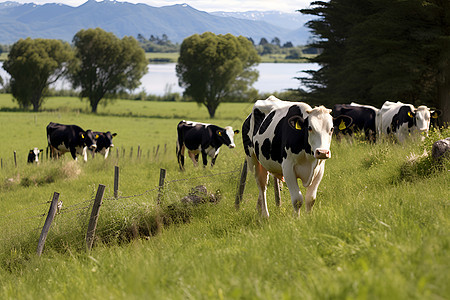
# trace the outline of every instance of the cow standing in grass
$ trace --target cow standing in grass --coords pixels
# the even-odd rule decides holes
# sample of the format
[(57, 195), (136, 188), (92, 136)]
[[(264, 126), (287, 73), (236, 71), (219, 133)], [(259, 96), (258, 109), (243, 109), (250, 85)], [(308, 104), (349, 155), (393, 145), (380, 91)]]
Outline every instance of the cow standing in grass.
[(182, 120), (177, 126), (177, 132), (178, 136), (176, 150), (178, 162), (181, 170), (184, 170), (184, 158), (185, 148), (187, 148), (189, 156), (196, 167), (198, 164), (198, 159), (200, 152), (202, 156), (203, 166), (206, 167), (207, 163), (207, 156), (211, 157), (211, 166), (214, 166), (216, 160), (220, 150), (220, 147), (224, 144), (230, 148), (235, 148), (234, 135), (240, 132), (238, 130), (234, 130), (229, 126), (223, 128), (215, 125)]
[[(266, 191), (269, 172), (277, 178), (286, 182), (294, 209), (298, 213), (303, 201), (303, 196), (300, 191), (297, 180), (299, 177), (306, 188), (306, 210), (310, 211), (315, 201), (318, 187), (323, 176), (326, 159), (331, 157), (330, 145), (333, 131), (333, 119), (330, 113), (332, 111), (322, 106), (313, 109), (307, 103), (282, 101), (272, 96), (265, 100), (258, 100), (255, 104), (251, 113), (245, 121), (242, 128), (244, 149), (250, 169), (254, 171), (257, 184), (259, 189), (258, 208), (264, 218), (269, 216), (266, 199)], [(347, 127), (351, 124), (351, 117), (341, 116), (334, 121), (339, 124), (342, 120)]]
[(83, 155), (84, 161), (87, 162), (87, 149), (95, 150), (96, 146), (95, 138), (91, 130), (86, 131), (76, 125), (67, 125), (50, 122), (46, 127), (48, 144), (50, 148), (52, 157), (58, 157), (68, 152), (70, 152), (74, 160), (77, 160), (76, 154)]

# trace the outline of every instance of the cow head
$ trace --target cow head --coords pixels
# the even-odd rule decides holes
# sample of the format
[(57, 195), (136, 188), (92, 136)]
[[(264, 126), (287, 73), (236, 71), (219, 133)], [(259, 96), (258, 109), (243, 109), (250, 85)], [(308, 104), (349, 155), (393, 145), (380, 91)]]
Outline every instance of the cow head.
[[(103, 143), (105, 144), (104, 146), (105, 148), (114, 147), (113, 141), (113, 137), (114, 137), (118, 134), (116, 133), (112, 133), (109, 131), (105, 133), (101, 133), (101, 134), (103, 137)], [(96, 139), (98, 139), (97, 136)]]
[(216, 132), (217, 135), (219, 140), (224, 144), (230, 148), (235, 148), (234, 139), (234, 135), (239, 133), (241, 131), (237, 130), (233, 130), (231, 126), (228, 126), (223, 129), (218, 129)]
[(423, 132), (427, 133), (430, 126), (430, 122), (431, 116), (430, 109), (426, 106), (419, 106), (415, 111), (415, 123), (419, 132)]
[[(326, 109), (324, 105), (305, 112), (309, 115), (305, 119), (299, 115), (291, 117), (288, 121), (288, 124), (294, 129), (300, 131), (306, 128), (308, 133), (308, 143), (315, 158), (318, 159), (327, 159), (331, 157), (330, 147), (333, 130), (333, 120), (330, 109)], [(336, 119), (336, 122), (342, 121), (344, 125), (340, 125), (343, 131), (342, 126), (349, 126), (351, 123), (351, 118), (345, 116), (341, 116)]]
[(92, 150), (95, 150), (97, 146), (96, 143), (95, 135), (94, 134), (91, 130), (87, 130), (87, 131), (79, 133), (82, 140), (87, 147)]
[(28, 163), (32, 163), (34, 162), (39, 163), (39, 155), (43, 150), (44, 149), (39, 149), (35, 147), (29, 151), (28, 159)]

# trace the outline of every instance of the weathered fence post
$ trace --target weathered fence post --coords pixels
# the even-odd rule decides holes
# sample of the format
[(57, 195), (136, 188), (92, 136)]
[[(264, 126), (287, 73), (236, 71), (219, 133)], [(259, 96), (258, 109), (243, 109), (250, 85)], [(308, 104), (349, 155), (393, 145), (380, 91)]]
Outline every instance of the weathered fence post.
[(94, 241), (94, 237), (98, 219), (99, 214), (99, 210), (102, 203), (102, 200), (105, 189), (105, 185), (99, 184), (99, 185), (93, 206), (90, 218), (87, 232), (86, 237), (86, 242), (87, 250), (90, 251), (92, 247)]
[(166, 175), (166, 170), (161, 168), (160, 171), (159, 186), (159, 190), (157, 200), (157, 204), (160, 205), (163, 192), (164, 187), (164, 183)]
[(48, 232), (50, 228), (52, 222), (55, 216), (57, 211), (57, 206), (60, 193), (54, 192), (50, 207), (39, 239), (37, 250), (37, 256), (41, 256), (44, 247)]
[(247, 174), (247, 160), (245, 160), (243, 166), (241, 173), (239, 185), (237, 194), (236, 195), (235, 204), (235, 208), (238, 209), (239, 209), (240, 202), (242, 201), (243, 195), (245, 189)]
[(130, 152), (130, 160), (132, 158), (133, 154), (133, 147), (131, 147)]
[(160, 146), (158, 143), (156, 150), (156, 152), (154, 158), (156, 159), (157, 158)]
[(281, 194), (280, 190), (279, 179), (274, 176), (273, 177), (274, 181), (274, 185), (275, 201), (276, 205), (279, 206), (281, 205)]
[(141, 153), (140, 145), (138, 145), (137, 158), (140, 159), (141, 154), (140, 151)]
[(48, 158), (49, 152), (49, 147), (47, 147), (46, 150), (46, 158), (48, 161), (49, 156)]
[(119, 150), (120, 149), (116, 148), (116, 157), (119, 158)]
[(120, 167), (116, 166), (114, 168), (114, 198), (118, 199), (118, 195), (119, 179), (119, 168)]
[(16, 151), (14, 151), (14, 160), (15, 166), (17, 169), (17, 162), (16, 155)]

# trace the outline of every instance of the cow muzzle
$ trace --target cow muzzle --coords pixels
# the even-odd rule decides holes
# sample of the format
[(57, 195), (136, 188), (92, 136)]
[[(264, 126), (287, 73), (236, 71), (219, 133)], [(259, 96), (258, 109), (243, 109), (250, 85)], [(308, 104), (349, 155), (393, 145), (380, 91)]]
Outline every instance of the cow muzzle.
[(314, 153), (314, 157), (317, 159), (327, 159), (331, 157), (331, 151), (326, 149), (316, 149)]
[(231, 144), (230, 143), (229, 148), (235, 148), (235, 144)]
[(98, 147), (97, 146), (96, 144), (92, 144), (89, 148), (89, 149), (94, 150)]

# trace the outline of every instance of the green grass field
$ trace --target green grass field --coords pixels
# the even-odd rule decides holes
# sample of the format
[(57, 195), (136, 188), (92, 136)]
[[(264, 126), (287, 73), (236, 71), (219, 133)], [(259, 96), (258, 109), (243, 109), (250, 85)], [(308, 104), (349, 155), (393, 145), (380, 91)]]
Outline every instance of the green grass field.
[[(312, 213), (306, 214), (303, 207), (300, 217), (293, 216), (288, 190), (283, 187), (281, 208), (275, 206), (272, 184), (268, 187), (269, 220), (261, 219), (256, 211), (257, 188), (253, 176), (249, 174), (241, 208), (236, 212), (234, 202), (241, 165), (244, 157), (241, 135), (236, 136), (236, 149), (222, 148), (214, 168), (194, 168), (187, 158), (185, 173), (178, 170), (175, 154), (176, 124), (183, 118), (239, 128), (252, 107), (249, 103), (221, 104), (215, 120), (209, 120), (206, 109), (193, 103), (121, 101), (99, 109), (99, 115), (88, 114), (86, 104), (75, 98), (50, 98), (39, 113), (17, 111), (9, 95), (0, 95), (0, 155), (4, 164), (0, 172), (0, 200), (2, 235), (0, 239), (0, 299), (80, 299), (84, 298), (171, 299), (447, 299), (450, 294), (449, 257), (450, 238), (449, 197), (449, 162), (428, 172), (431, 161), (419, 157), (425, 148), (429, 150), (432, 140), (448, 135), (449, 131), (432, 133), (425, 143), (413, 142), (404, 145), (382, 142), (372, 145), (360, 141), (332, 143), (332, 157), (326, 164), (325, 175), (319, 187), (317, 201)], [(72, 161), (69, 155), (58, 161), (44, 161), (39, 165), (26, 165), (26, 154), (31, 147), (46, 147), (45, 127), (49, 121), (80, 125), (85, 128), (118, 132), (114, 142), (117, 148), (107, 160), (97, 156), (86, 163)], [(99, 183), (106, 185), (105, 199), (100, 212), (95, 246), (89, 254), (85, 250), (85, 238), (90, 204)], [(43, 254), (39, 259), (35, 254), (40, 232), (53, 192), (59, 192), (64, 208), (56, 217), (49, 234)], [(180, 204), (180, 200), (194, 186), (203, 184), (211, 191), (220, 191), (221, 201), (196, 206)], [(166, 186), (160, 206), (156, 205), (159, 168), (167, 169)], [(120, 166), (120, 196), (130, 198), (112, 199), (114, 165)], [(12, 160), (14, 149), (19, 159), (17, 169)], [(142, 158), (136, 158), (138, 144), (143, 150)], [(155, 157), (154, 147), (161, 145), (159, 155)], [(135, 151), (130, 158), (130, 147)]]

